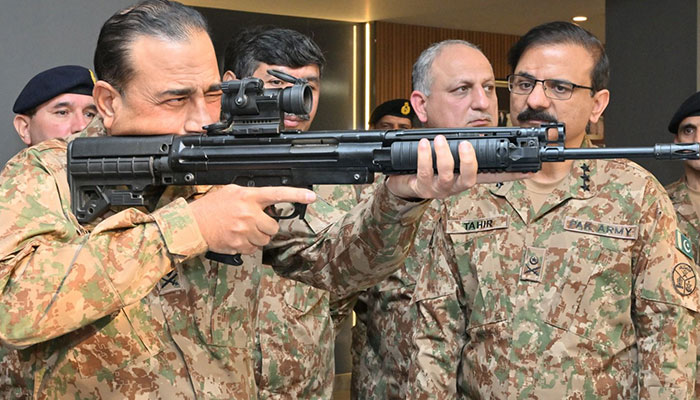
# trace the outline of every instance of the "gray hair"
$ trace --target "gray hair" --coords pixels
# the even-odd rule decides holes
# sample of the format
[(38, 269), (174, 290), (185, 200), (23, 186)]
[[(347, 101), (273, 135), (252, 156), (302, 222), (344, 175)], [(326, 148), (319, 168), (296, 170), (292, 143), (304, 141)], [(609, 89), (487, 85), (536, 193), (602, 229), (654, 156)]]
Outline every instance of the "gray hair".
[(433, 62), (445, 47), (458, 44), (473, 48), (481, 52), (478, 46), (464, 40), (451, 39), (435, 43), (421, 53), (413, 66), (412, 73), (412, 89), (421, 92), (426, 95), (430, 95), (430, 90), (433, 78), (431, 71)]

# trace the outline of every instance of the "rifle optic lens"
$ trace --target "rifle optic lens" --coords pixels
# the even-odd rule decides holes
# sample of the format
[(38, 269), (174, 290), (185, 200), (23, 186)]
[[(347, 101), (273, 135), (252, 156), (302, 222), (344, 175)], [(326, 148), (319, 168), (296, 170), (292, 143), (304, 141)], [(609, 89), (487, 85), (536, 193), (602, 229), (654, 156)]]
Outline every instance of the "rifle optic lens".
[(306, 84), (296, 84), (294, 85), (283, 89), (280, 94), (279, 101), (280, 109), (285, 112), (296, 114), (309, 114), (312, 107), (312, 97), (313, 97), (311, 88)]

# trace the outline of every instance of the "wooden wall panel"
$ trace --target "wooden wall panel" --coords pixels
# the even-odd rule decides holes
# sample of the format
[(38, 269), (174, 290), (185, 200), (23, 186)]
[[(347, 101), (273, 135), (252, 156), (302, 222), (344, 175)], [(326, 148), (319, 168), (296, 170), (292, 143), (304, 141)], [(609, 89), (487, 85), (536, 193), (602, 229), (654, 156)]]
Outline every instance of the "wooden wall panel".
[(478, 45), (493, 65), (496, 78), (503, 79), (510, 73), (507, 64), (507, 53), (511, 46), (518, 40), (519, 36), (493, 33), (464, 31), (459, 30), (399, 24), (376, 21), (374, 25), (375, 48), (374, 53), (374, 87), (373, 106), (394, 98), (409, 97), (411, 90), (411, 71), (413, 64), (422, 51), (434, 43), (448, 39), (458, 39), (465, 40)]

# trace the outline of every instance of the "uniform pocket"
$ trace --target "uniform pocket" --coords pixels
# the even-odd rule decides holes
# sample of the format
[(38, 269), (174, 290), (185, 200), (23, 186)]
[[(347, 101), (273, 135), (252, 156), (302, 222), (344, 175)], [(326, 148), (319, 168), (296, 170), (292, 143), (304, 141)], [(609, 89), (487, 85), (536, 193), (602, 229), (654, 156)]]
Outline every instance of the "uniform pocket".
[(458, 275), (464, 289), (462, 298), (467, 310), (467, 330), (477, 327), (498, 322), (506, 319), (506, 311), (510, 307), (508, 294), (513, 290), (513, 274), (501, 264), (501, 255), (509, 255), (508, 249), (502, 249), (500, 244), (508, 233), (508, 216), (497, 216), (475, 220), (448, 220), (447, 231), (453, 250)]
[(286, 305), (290, 307), (300, 315), (313, 314), (319, 314), (328, 309), (328, 296), (326, 292), (306, 284), (296, 281), (288, 280), (288, 289), (284, 294), (284, 298)]
[(150, 317), (150, 304), (153, 296), (149, 295), (140, 301), (98, 321), (76, 332), (79, 342), (70, 349), (67, 356), (69, 361), (76, 369), (83, 378), (90, 378), (95, 376), (103, 369), (116, 370), (140, 363), (153, 357), (163, 351), (164, 343), (160, 335), (163, 331), (161, 323)]
[(628, 252), (613, 249), (620, 249), (629, 243), (607, 239), (607, 245), (597, 238), (588, 237), (570, 243), (570, 247), (564, 251), (561, 247), (554, 248), (548, 256), (547, 263), (561, 266), (555, 270), (549, 272), (548, 281), (550, 285), (544, 289), (553, 293), (542, 303), (546, 322), (559, 328), (570, 331), (578, 336), (591, 339), (610, 348), (626, 347), (619, 339), (630, 335), (633, 325), (631, 320), (632, 284), (631, 260)]

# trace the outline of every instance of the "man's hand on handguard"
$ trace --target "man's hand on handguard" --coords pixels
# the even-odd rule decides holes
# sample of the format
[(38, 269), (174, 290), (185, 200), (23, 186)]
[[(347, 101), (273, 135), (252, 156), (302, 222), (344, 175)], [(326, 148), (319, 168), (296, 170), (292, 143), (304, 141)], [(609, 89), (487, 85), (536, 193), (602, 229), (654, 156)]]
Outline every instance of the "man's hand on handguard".
[(316, 197), (313, 191), (290, 187), (243, 187), (232, 184), (214, 188), (204, 196), (190, 203), (191, 208), (201, 232), (211, 251), (226, 254), (251, 254), (268, 244), (271, 238), (278, 232), (279, 228), (277, 221), (265, 213), (266, 207), (279, 203), (298, 203), (309, 204), (313, 202)]
[(443, 135), (438, 135), (434, 140), (433, 145), (437, 159), (436, 163), (438, 174), (434, 174), (432, 155), (428, 139), (423, 139), (419, 142), (418, 151), (418, 166), (416, 175), (399, 175), (391, 176), (387, 181), (388, 188), (395, 195), (402, 198), (442, 199), (459, 193), (479, 183), (492, 183), (527, 178), (531, 174), (515, 173), (487, 173), (477, 174), (478, 167), (474, 150), (471, 144), (466, 141), (459, 144), (459, 154), (460, 162), (458, 175), (454, 173), (454, 161), (447, 142)]

